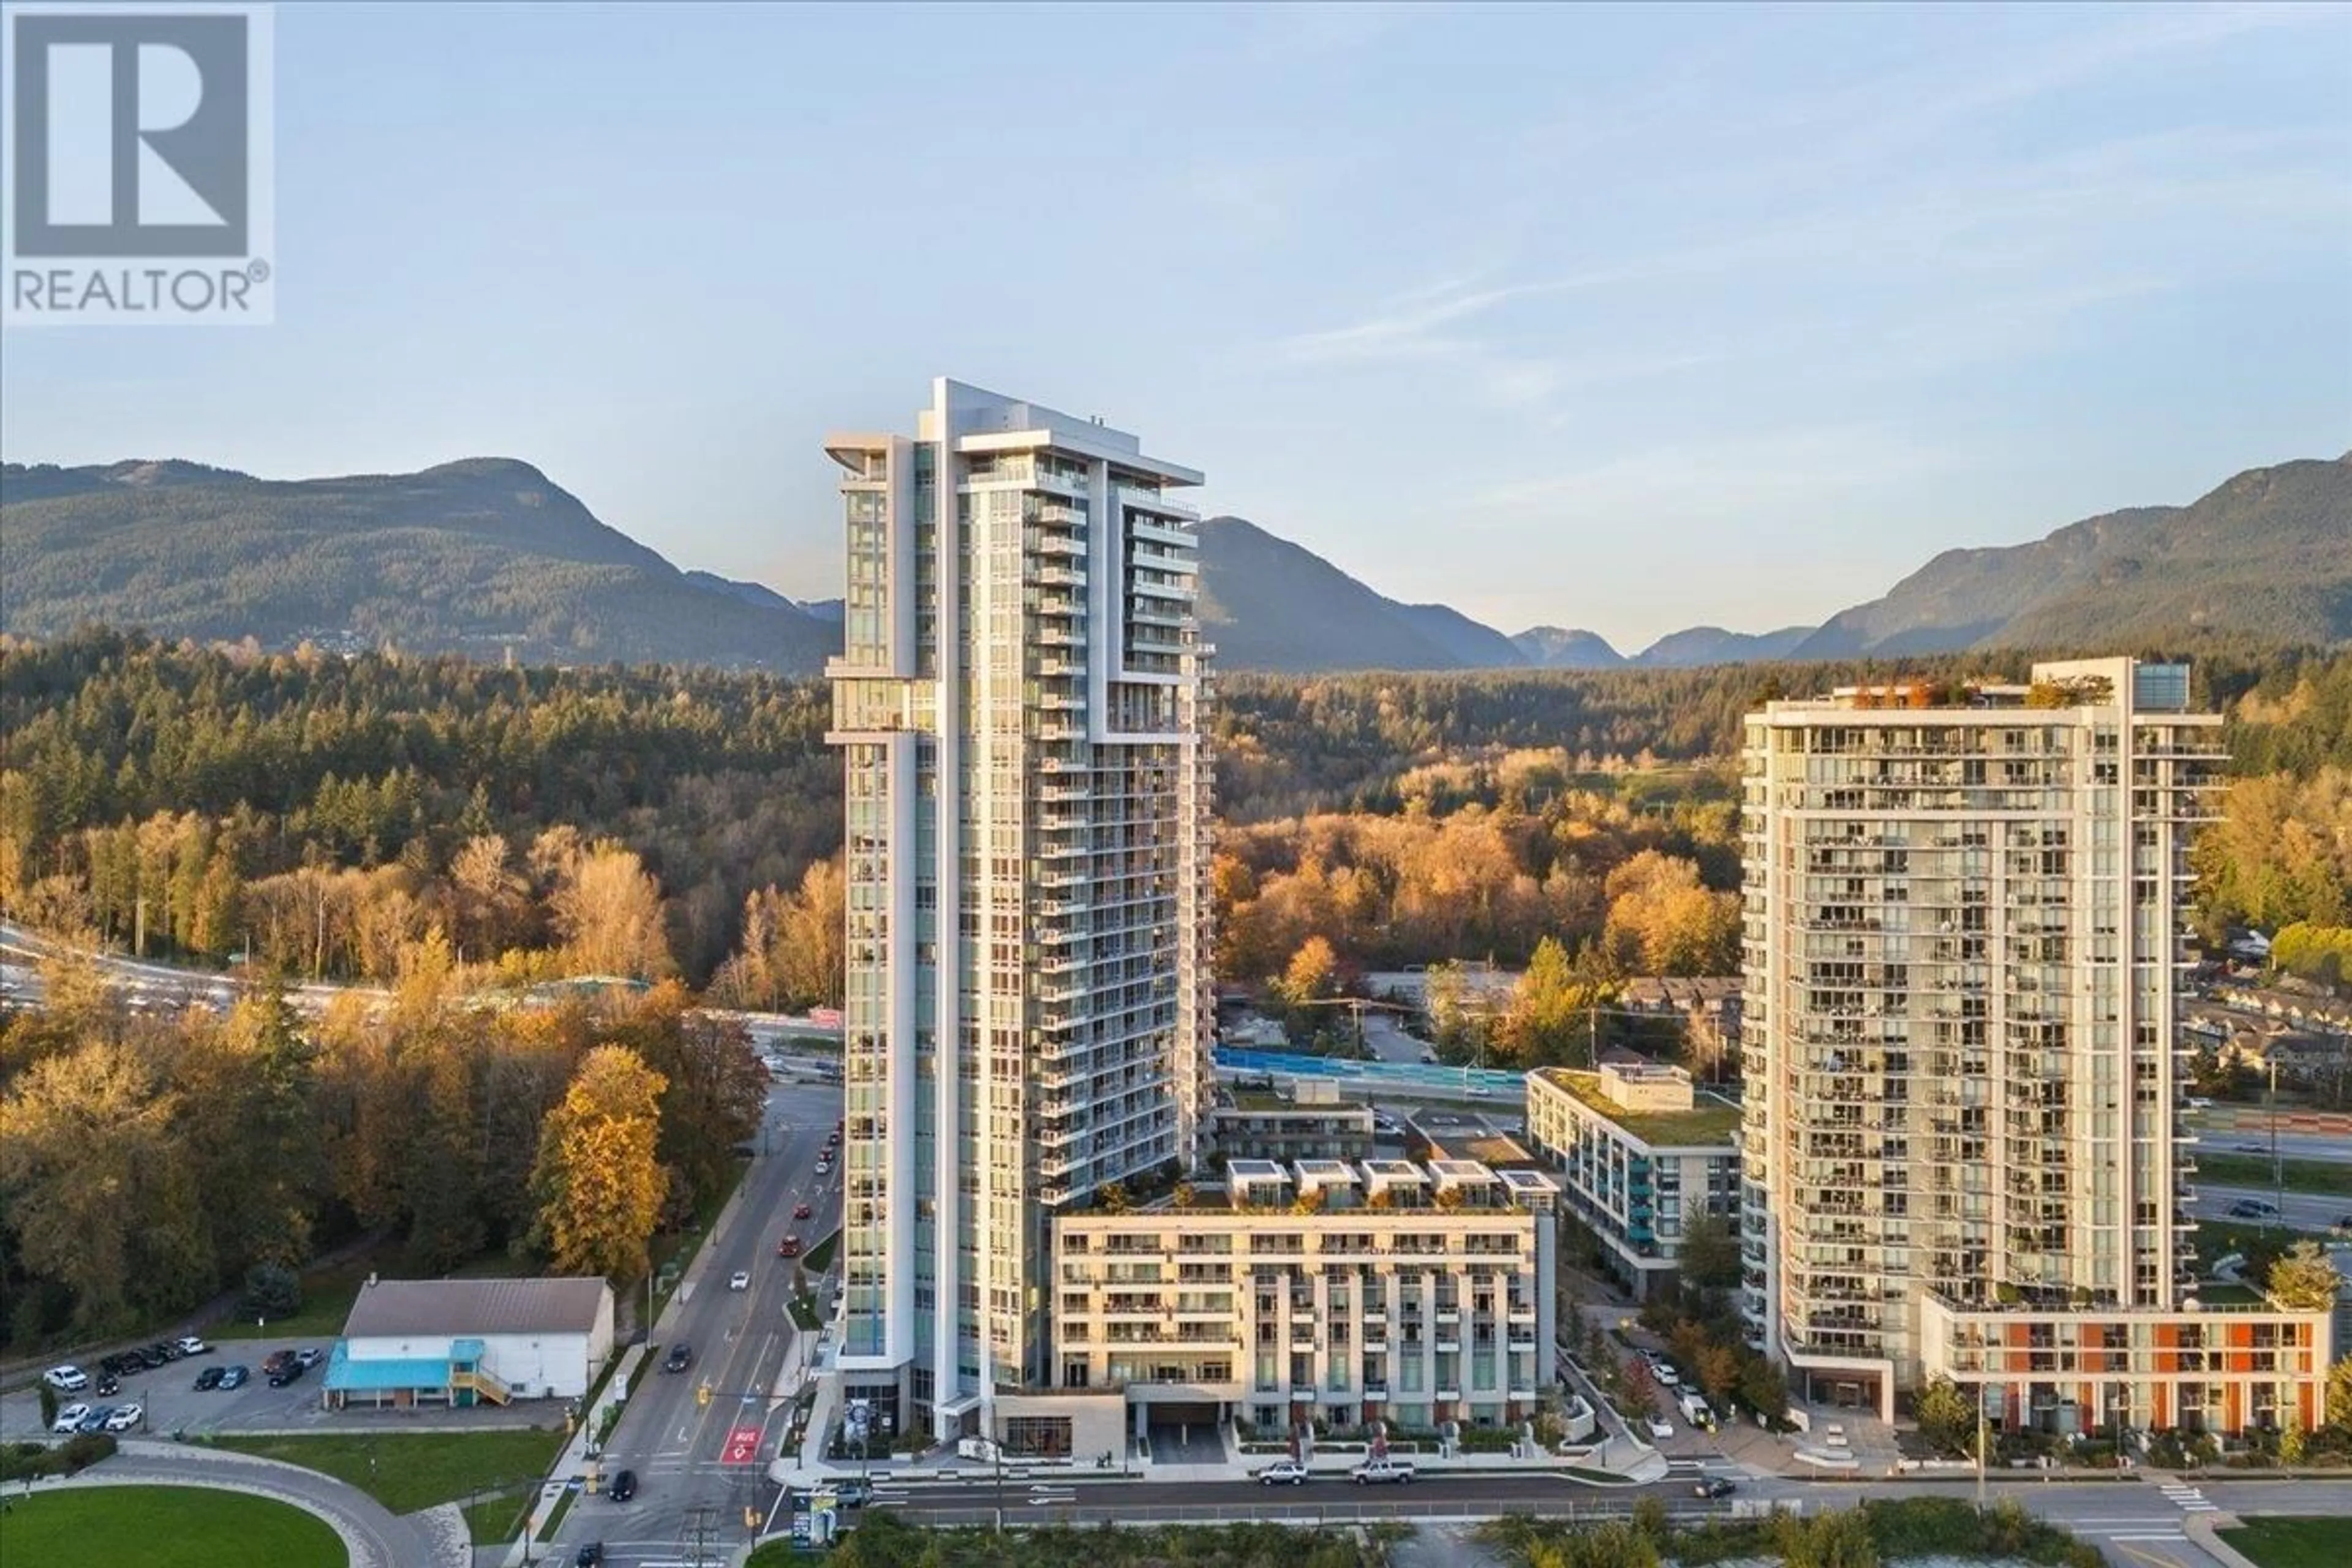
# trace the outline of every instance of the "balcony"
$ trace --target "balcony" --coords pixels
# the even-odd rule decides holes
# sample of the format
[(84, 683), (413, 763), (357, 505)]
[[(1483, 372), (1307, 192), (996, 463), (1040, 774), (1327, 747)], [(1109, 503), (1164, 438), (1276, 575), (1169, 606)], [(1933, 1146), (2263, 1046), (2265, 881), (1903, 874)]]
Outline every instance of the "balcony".
[(1361, 1397), (1368, 1402), (1387, 1402), (1389, 1395), (1385, 1383), (1367, 1383), (1361, 1392)]
[(1302, 1403), (1313, 1404), (1318, 1398), (1318, 1390), (1311, 1385), (1304, 1386), (1294, 1385), (1290, 1392), (1290, 1401), (1295, 1404)]

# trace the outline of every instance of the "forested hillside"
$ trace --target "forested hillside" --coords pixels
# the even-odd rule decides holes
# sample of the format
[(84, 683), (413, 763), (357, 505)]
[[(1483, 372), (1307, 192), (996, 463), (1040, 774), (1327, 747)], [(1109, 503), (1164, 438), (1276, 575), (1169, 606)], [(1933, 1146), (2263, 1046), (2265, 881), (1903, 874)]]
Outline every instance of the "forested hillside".
[(142, 627), (162, 635), (293, 647), (306, 638), (336, 647), (386, 647), (543, 663), (668, 660), (809, 673), (840, 646), (839, 626), (756, 586), (680, 572), (659, 554), (598, 520), (582, 502), (528, 463), (481, 458), (406, 473), (276, 482), (188, 462), (128, 462), (85, 468), (0, 466), (1, 631), (37, 637), (62, 636), (88, 623)]
[[(20, 917), (96, 929), (112, 942), (220, 962), (241, 951), (295, 973), (393, 977), (400, 947), (437, 926), (467, 964), (500, 962), (520, 979), (584, 967), (717, 983), (727, 999), (770, 1006), (826, 1000), (832, 985), (841, 771), (822, 742), (828, 700), (816, 682), (653, 667), (580, 671), (489, 668), (457, 659), (201, 651), (93, 631), (48, 645), (6, 644), (0, 693), (0, 900)], [(1308, 934), (1328, 934), (1351, 963), (1526, 955), (1540, 936), (1605, 937), (1617, 871), (1648, 849), (1689, 865), (1708, 890), (1736, 886), (1734, 809), (1716, 768), (1736, 747), (1740, 716), (1759, 698), (1896, 673), (2022, 675), (2026, 655), (1685, 670), (1223, 678), (1215, 715), (1226, 973), (1265, 973)], [(2200, 699), (2226, 704), (2239, 773), (2227, 817), (2200, 847), (2207, 919), (2341, 924), (2352, 867), (2352, 656), (2221, 650), (2199, 655)]]
[(574, 941), (591, 893), (628, 894), (628, 868), (614, 856), (583, 853), (608, 839), (659, 884), (665, 962), (699, 983), (736, 944), (747, 896), (768, 886), (789, 889), (840, 845), (840, 765), (821, 745), (829, 699), (818, 682), (655, 667), (568, 672), (488, 668), (455, 658), (404, 658), (181, 650), (139, 637), (94, 631), (48, 645), (5, 644), (0, 729), (9, 739), (0, 778), (0, 900), (23, 912), (90, 925), (128, 945), (145, 899), (148, 953), (192, 952), (217, 962), (246, 948), (292, 973), (384, 975), (394, 948), (438, 921), (468, 963)]

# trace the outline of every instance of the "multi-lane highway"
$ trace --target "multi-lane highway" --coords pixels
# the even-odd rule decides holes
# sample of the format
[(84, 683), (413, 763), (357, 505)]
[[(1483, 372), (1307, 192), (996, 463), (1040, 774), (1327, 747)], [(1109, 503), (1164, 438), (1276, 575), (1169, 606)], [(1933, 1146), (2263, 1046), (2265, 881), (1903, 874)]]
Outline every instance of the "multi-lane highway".
[[(2352, 1218), (2352, 1196), (2342, 1194), (2311, 1194), (2287, 1191), (2282, 1194), (2272, 1187), (2217, 1186), (2200, 1184), (2189, 1205), (2196, 1217), (2242, 1225), (2283, 1224), (2291, 1230), (2321, 1233)], [(2241, 1203), (2273, 1205), (2280, 1211), (2276, 1215), (2231, 1214), (2232, 1207)]]
[[(635, 1471), (638, 1490), (628, 1503), (584, 1493), (557, 1532), (564, 1562), (586, 1541), (602, 1540), (614, 1568), (681, 1568), (698, 1560), (716, 1562), (746, 1539), (745, 1509), (754, 1510), (763, 1527), (776, 1491), (765, 1479), (766, 1461), (774, 1457), (791, 1406), (776, 1387), (796, 1332), (786, 1307), (800, 1264), (777, 1257), (778, 1241), (790, 1231), (809, 1246), (837, 1230), (840, 1217), (840, 1167), (820, 1178), (817, 1162), (841, 1115), (839, 1085), (779, 1082), (770, 1098), (761, 1145), (725, 1225), (683, 1281), (677, 1302), (663, 1314), (649, 1365), (595, 1468), (604, 1486), (623, 1468)], [(660, 1371), (671, 1348), (682, 1342), (692, 1346), (691, 1363), (681, 1373)], [(821, 1303), (830, 1300), (830, 1282), (800, 1269)], [(747, 1289), (730, 1289), (737, 1271), (750, 1273)], [(802, 1203), (812, 1211), (805, 1220), (792, 1217)]]

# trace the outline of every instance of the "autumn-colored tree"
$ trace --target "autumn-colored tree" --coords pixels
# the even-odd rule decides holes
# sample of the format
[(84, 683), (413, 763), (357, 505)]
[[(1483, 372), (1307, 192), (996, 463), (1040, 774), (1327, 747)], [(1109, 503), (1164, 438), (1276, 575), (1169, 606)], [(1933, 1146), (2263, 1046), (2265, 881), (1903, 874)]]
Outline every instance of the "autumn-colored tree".
[(2289, 1311), (2326, 1311), (2334, 1308), (2342, 1281), (2317, 1241), (2307, 1238), (2295, 1242), (2288, 1251), (2271, 1265), (2265, 1281), (2265, 1292), (2273, 1305)]
[(625, 1047), (598, 1047), (584, 1058), (562, 1102), (545, 1120), (532, 1179), (540, 1219), (534, 1240), (559, 1273), (600, 1275), (616, 1281), (641, 1278), (648, 1268), (647, 1245), (667, 1196), (667, 1176), (658, 1159), (658, 1101), (667, 1081)]
[(2329, 1370), (2326, 1386), (2326, 1424), (2337, 1432), (2352, 1436), (2352, 1352), (2338, 1358)]
[(768, 886), (747, 896), (743, 906), (740, 947), (713, 979), (712, 994), (735, 1005), (758, 1010), (798, 1010), (840, 1005), (845, 983), (845, 879), (838, 859), (811, 862), (793, 894)]
[(1280, 986), (1285, 999), (1295, 1007), (1332, 997), (1338, 990), (1339, 963), (1331, 943), (1322, 936), (1314, 936), (1303, 942), (1286, 964)]
[(562, 867), (551, 902), (555, 924), (565, 943), (565, 958), (576, 973), (638, 978), (658, 978), (672, 972), (658, 888), (635, 854), (614, 842), (601, 842), (570, 858)]
[(1549, 935), (1540, 942), (1515, 987), (1511, 1003), (1499, 1029), (1499, 1042), (1518, 1064), (1530, 1067), (1566, 1061), (1589, 1037), (1587, 1010), (1601, 1001), (1597, 988), (1579, 974), (1563, 945)]
[(1697, 865), (1689, 860), (1646, 849), (1612, 871), (1606, 881), (1610, 905), (1606, 937), (1621, 964), (1652, 974), (1722, 974), (1736, 970), (1739, 915), (1738, 895), (1710, 891), (1701, 884)]
[(0, 1205), (22, 1267), (68, 1292), (73, 1328), (92, 1333), (191, 1305), (211, 1287), (214, 1263), (199, 1192), (181, 1133), (182, 1100), (159, 1082), (156, 1065), (132, 1047), (100, 1040), (33, 1064), (0, 1100)]

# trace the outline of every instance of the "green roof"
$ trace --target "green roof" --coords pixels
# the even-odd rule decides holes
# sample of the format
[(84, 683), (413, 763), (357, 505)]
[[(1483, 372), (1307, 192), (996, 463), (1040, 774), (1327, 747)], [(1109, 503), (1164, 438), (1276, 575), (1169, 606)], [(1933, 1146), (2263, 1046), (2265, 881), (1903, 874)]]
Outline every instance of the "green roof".
[(1687, 1111), (1653, 1112), (1629, 1111), (1608, 1098), (1596, 1073), (1553, 1068), (1539, 1070), (1542, 1078), (1565, 1089), (1597, 1114), (1617, 1125), (1653, 1148), (1721, 1147), (1737, 1142), (1742, 1114), (1738, 1107), (1703, 1089), (1695, 1090), (1693, 1109)]

